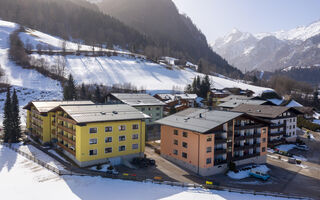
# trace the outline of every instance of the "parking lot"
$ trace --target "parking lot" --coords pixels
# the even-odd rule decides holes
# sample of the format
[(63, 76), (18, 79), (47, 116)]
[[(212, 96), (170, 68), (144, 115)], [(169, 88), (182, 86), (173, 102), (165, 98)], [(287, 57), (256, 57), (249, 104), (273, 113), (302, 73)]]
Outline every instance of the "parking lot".
[(263, 181), (250, 177), (239, 180), (231, 179), (226, 174), (221, 174), (210, 177), (201, 177), (170, 162), (154, 152), (154, 149), (147, 146), (145, 152), (148, 158), (153, 158), (156, 162), (156, 166), (139, 169), (130, 169), (126, 167), (121, 167), (118, 169), (122, 172), (132, 173), (138, 176), (144, 176), (151, 179), (155, 177), (161, 177), (162, 180), (175, 181), (191, 183), (205, 184), (206, 180), (212, 180), (214, 184), (222, 186), (236, 188), (252, 190), (263, 192), (272, 192), (283, 193), (289, 195), (295, 195), (309, 197), (316, 199), (320, 199), (320, 134), (318, 133), (314, 133), (315, 140), (309, 140), (304, 134), (303, 139), (309, 147), (309, 151), (295, 150), (297, 149), (289, 150), (292, 154), (305, 157), (308, 161), (302, 161), (301, 165), (292, 164), (288, 163), (288, 157), (282, 156), (280, 160), (278, 154), (268, 153), (267, 162), (267, 167), (271, 170), (269, 171), (270, 179), (267, 181)]

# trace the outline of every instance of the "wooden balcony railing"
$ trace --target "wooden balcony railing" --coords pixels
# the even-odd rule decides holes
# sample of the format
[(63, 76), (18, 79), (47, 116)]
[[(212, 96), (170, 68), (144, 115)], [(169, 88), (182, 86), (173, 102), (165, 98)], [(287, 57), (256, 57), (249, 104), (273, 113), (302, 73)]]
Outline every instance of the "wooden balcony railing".
[(72, 150), (64, 145), (60, 143), (57, 143), (58, 145), (59, 146), (63, 149), (70, 153), (74, 156), (76, 155), (75, 151)]
[(75, 130), (65, 127), (59, 124), (58, 127), (58, 128), (71, 134), (76, 135), (76, 134)]
[(57, 117), (58, 119), (72, 124), (74, 125), (77, 123), (73, 120), (62, 116), (57, 115), (59, 116)]

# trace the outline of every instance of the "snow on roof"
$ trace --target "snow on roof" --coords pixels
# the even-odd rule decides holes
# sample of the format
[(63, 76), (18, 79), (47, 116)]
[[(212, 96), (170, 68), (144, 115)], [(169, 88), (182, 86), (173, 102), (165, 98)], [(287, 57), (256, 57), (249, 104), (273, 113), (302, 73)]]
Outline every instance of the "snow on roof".
[(147, 94), (142, 94), (124, 93), (111, 93), (111, 95), (115, 97), (124, 103), (125, 103), (132, 106), (138, 106), (153, 105), (157, 105), (161, 106), (165, 105), (163, 102), (152, 96)]
[(282, 99), (267, 99), (267, 101), (269, 101), (276, 105), (281, 105), (282, 104), (284, 100)]
[(302, 107), (304, 106), (294, 100), (291, 100), (290, 103), (287, 104), (286, 107)]

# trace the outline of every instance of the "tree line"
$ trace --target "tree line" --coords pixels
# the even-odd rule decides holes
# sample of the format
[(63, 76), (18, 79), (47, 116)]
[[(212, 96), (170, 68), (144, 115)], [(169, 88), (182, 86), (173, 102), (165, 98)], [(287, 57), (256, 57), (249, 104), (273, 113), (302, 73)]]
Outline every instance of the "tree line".
[(102, 85), (92, 84), (85, 84), (83, 83), (79, 85), (78, 86), (71, 73), (68, 77), (68, 78), (63, 87), (63, 94), (64, 100), (68, 101), (77, 100), (90, 100), (94, 102), (95, 103), (102, 104), (107, 103), (106, 100), (107, 102), (106, 96), (110, 93), (146, 93), (146, 90), (143, 88), (138, 89), (136, 86), (129, 84), (131, 83), (125, 84), (114, 84), (114, 85), (110, 87)]

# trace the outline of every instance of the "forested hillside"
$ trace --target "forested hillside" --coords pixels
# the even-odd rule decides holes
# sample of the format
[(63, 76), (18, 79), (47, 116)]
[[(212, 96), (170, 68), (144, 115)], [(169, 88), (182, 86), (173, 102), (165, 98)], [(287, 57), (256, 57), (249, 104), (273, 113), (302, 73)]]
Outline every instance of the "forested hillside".
[[(142, 15), (145, 20), (131, 16), (136, 21), (142, 20), (143, 24), (138, 22), (128, 26), (117, 19), (101, 12), (96, 5), (82, 0), (0, 0), (0, 17), (4, 20), (15, 22), (25, 26), (69, 40), (99, 46), (106, 45), (109, 49), (116, 45), (134, 52), (145, 54), (150, 58), (156, 60), (162, 56), (170, 56), (190, 61), (196, 64), (202, 59), (203, 72), (210, 73), (219, 73), (234, 77), (241, 77), (242, 73), (228, 64), (225, 60), (211, 50), (208, 45), (205, 37), (193, 24), (191, 20), (185, 16), (179, 14), (175, 6), (170, 0), (148, 1), (148, 4), (155, 9), (151, 12), (145, 5), (143, 0), (137, 0), (130, 2), (129, 6), (138, 5), (149, 11), (142, 14), (140, 9), (128, 13), (133, 14)], [(156, 13), (153, 17), (148, 15), (151, 13)], [(167, 9), (168, 13), (160, 14)], [(158, 3), (163, 6), (158, 8)], [(145, 31), (140, 28), (145, 26)], [(113, 5), (120, 5), (115, 3)]]
[(204, 67), (204, 72), (216, 72), (237, 77), (241, 76), (241, 72), (227, 63), (224, 59), (210, 49), (205, 36), (193, 23), (187, 16), (179, 14), (178, 10), (175, 5), (171, 0), (104, 0), (97, 4), (102, 11), (118, 19), (127, 25), (152, 38), (156, 41), (157, 48), (149, 46), (146, 52), (147, 55), (157, 56), (162, 55), (180, 58), (184, 58), (197, 64), (202, 58)]
[[(110, 44), (120, 45), (126, 48), (140, 44), (144, 47), (147, 43), (147, 39), (136, 31), (126, 26), (117, 20), (98, 11), (95, 5), (89, 3), (81, 0), (23, 0), (0, 0), (0, 17), (4, 20), (15, 22), (28, 27), (61, 37), (65, 39), (80, 40), (84, 41), (88, 44)], [(148, 43), (153, 43), (149, 41)]]

